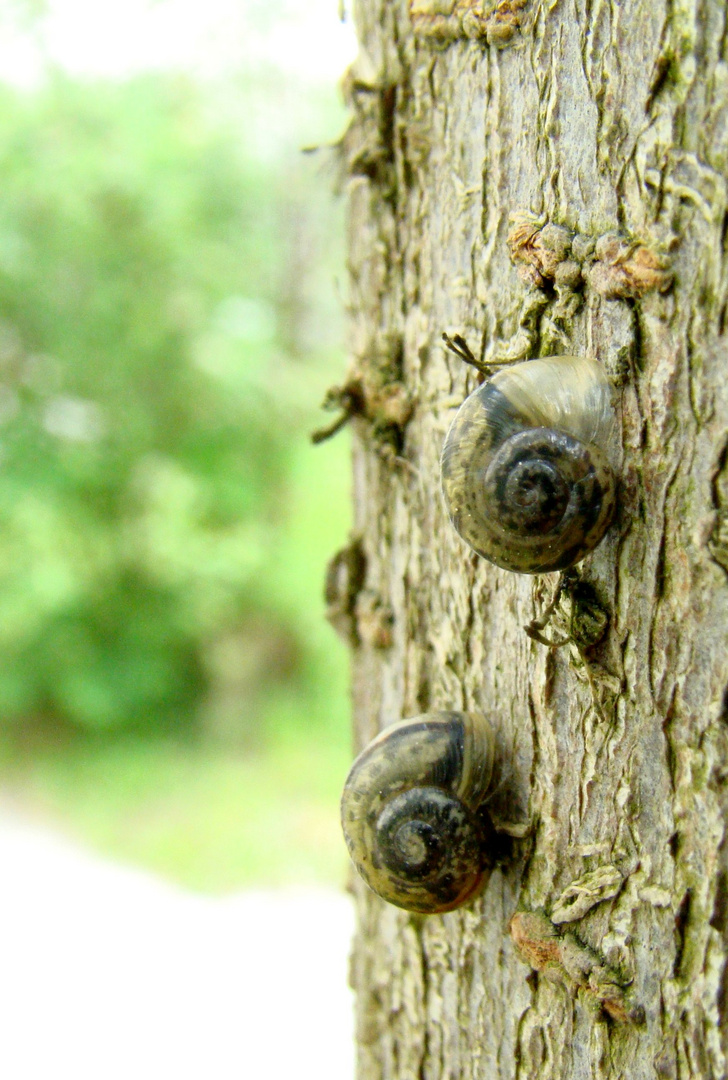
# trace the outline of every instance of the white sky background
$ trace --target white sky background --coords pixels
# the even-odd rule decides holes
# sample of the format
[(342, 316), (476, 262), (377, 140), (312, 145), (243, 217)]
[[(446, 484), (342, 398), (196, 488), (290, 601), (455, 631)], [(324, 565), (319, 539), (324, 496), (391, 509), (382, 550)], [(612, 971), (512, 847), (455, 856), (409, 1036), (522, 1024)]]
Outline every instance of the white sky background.
[(34, 22), (34, 34), (22, 31), (22, 18), (12, 16), (23, 11), (23, 3), (1, 0), (0, 5), (0, 78), (20, 86), (33, 86), (42, 76), (44, 57), (72, 75), (123, 78), (144, 70), (177, 70), (212, 79), (242, 71), (247, 66), (274, 66), (312, 84), (335, 84), (355, 55), (354, 31), (350, 19), (342, 23), (339, 16), (339, 0), (47, 0), (47, 14)]

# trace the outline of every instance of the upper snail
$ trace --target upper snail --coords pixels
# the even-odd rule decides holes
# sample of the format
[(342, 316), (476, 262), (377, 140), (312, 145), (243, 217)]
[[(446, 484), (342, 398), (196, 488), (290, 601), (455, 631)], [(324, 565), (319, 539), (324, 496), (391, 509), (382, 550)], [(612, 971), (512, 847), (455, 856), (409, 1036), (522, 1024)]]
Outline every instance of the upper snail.
[(591, 358), (560, 356), (522, 362), (500, 371), (471, 394), (461, 406), (448, 432), (442, 454), (442, 487), (451, 521), (458, 533), (477, 553), (502, 568), (521, 573), (540, 573), (564, 569), (578, 562), (599, 543), (610, 522), (615, 503), (615, 479), (602, 450), (613, 419), (610, 384), (601, 366)]

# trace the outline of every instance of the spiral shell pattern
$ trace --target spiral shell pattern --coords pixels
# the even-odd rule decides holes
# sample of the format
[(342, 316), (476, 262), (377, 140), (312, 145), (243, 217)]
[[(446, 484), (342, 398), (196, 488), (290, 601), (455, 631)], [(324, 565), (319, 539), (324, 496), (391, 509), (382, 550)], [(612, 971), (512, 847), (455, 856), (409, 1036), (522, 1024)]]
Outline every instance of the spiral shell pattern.
[(615, 478), (603, 451), (614, 418), (610, 384), (600, 364), (586, 357), (561, 356), (523, 362), (498, 372), (468, 397), (455, 416), (446, 438), (441, 459), (443, 493), (452, 524), (461, 537), (480, 555), (502, 568), (522, 573), (538, 573), (564, 569), (582, 560), (600, 541), (612, 518), (615, 502)]
[(401, 721), (384, 730), (355, 760), (345, 784), (341, 805), (342, 828), (352, 861), (370, 888), (391, 903), (411, 911), (426, 913), (446, 912), (467, 902), (486, 883), (490, 869), (486, 846), (489, 822), (479, 808), (488, 792), (493, 768), (493, 732), (486, 718), (474, 713), (436, 712)]

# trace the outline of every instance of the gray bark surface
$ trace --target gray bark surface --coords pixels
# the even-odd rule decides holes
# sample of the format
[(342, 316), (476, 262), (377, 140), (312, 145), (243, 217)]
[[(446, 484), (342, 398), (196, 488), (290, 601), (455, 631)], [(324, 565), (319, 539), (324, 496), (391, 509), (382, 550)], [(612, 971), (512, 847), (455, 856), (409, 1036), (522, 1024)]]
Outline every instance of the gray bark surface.
[[(355, 15), (362, 53), (346, 83), (354, 118), (342, 146), (349, 172), (350, 380), (360, 388), (354, 457), (355, 534), (363, 560), (351, 596), (356, 747), (396, 719), (435, 709), (481, 710), (495, 725), (503, 784), (492, 800), (493, 818), (528, 827), (474, 904), (443, 916), (412, 916), (382, 902), (356, 881), (359, 923), (352, 961), (361, 1080), (584, 1080), (588, 1078), (720, 1078), (726, 1075), (725, 962), (728, 937), (725, 832), (728, 711), (728, 386), (725, 329), (728, 294), (728, 20), (721, 0), (576, 0), (483, 6), (419, 0), (411, 15), (404, 0), (358, 0)], [(442, 330), (461, 332), (486, 357), (587, 353), (599, 358), (618, 383), (618, 422), (609, 452), (620, 476), (617, 520), (580, 570), (610, 617), (607, 635), (593, 649), (545, 648), (523, 632), (552, 596), (558, 575), (521, 576), (493, 567), (469, 551), (451, 528), (441, 499), (438, 458), (455, 407), (478, 383), (477, 375), (441, 346)], [(558, 944), (550, 970), (532, 971), (516, 949), (508, 927), (514, 912), (545, 912)], [(610, 971), (623, 986), (628, 1008), (605, 1008)], [(565, 598), (548, 633), (562, 635), (571, 611)], [(574, 238), (570, 254), (558, 247), (563, 235)]]

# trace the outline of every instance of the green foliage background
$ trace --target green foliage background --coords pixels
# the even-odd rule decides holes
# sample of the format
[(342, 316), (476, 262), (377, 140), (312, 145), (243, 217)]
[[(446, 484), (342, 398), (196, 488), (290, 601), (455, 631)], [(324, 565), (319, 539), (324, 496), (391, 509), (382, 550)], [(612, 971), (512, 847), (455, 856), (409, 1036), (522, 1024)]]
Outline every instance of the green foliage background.
[[(346, 537), (348, 488), (345, 440), (314, 450), (307, 439), (327, 383), (338, 379), (342, 365), (340, 313), (332, 282), (342, 263), (340, 209), (333, 204), (330, 178), (283, 140), (260, 138), (266, 122), (250, 123), (262, 101), (274, 108), (275, 80), (262, 74), (221, 90), (178, 75), (144, 75), (122, 82), (79, 82), (57, 73), (32, 92), (0, 87), (0, 725), (5, 792), (62, 817), (104, 848), (148, 864), (198, 887), (223, 888), (246, 882), (333, 878), (341, 873), (334, 805), (348, 756), (345, 654), (324, 621), (320, 594), (326, 558)], [(322, 129), (336, 122), (334, 104), (321, 98)]]

